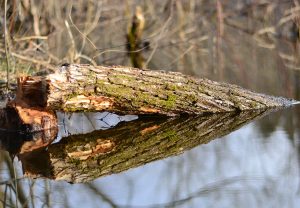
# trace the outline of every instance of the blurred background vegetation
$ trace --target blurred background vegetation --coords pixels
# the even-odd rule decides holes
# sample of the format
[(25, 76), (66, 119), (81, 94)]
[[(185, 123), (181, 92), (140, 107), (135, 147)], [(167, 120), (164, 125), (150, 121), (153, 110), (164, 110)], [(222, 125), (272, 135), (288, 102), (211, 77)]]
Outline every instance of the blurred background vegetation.
[[(140, 66), (152, 69), (159, 69), (181, 71), (191, 74), (213, 74), (214, 79), (225, 76), (233, 70), (226, 67), (243, 69), (247, 64), (259, 61), (254, 53), (261, 54), (260, 50), (254, 49), (249, 52), (249, 47), (253, 47), (253, 43), (262, 48), (277, 52), (283, 65), (294, 70), (298, 70), (297, 55), (297, 43), (299, 39), (299, 4), (297, 0), (254, 0), (250, 1), (242, 0), (191, 0), (141, 1), (129, 0), (121, 2), (117, 0), (87, 0), (70, 1), (66, 0), (56, 1), (18, 0), (0, 0), (1, 7), (0, 12), (1, 17), (0, 25), (2, 32), (0, 51), (2, 57), (1, 66), (1, 71), (5, 71), (6, 65), (5, 44), (7, 48), (10, 74), (26, 74), (41, 70), (54, 70), (55, 66), (66, 62), (113, 65), (129, 65)], [(137, 13), (144, 18), (137, 46), (134, 51), (135, 56), (140, 56), (139, 63), (135, 63), (129, 56), (128, 47), (128, 35)], [(267, 63), (272, 67), (272, 61)]]

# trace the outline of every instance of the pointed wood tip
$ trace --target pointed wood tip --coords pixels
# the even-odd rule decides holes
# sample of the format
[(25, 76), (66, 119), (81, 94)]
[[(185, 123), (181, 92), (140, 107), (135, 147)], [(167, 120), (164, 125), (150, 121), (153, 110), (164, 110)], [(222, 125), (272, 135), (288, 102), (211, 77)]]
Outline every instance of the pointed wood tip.
[(293, 102), (289, 105), (296, 105), (300, 104), (300, 101), (294, 100), (290, 101)]
[(295, 100), (290, 98), (280, 97), (278, 97), (270, 96), (270, 99), (277, 103), (279, 104), (277, 105), (284, 107), (288, 107), (296, 104), (300, 104), (300, 101)]

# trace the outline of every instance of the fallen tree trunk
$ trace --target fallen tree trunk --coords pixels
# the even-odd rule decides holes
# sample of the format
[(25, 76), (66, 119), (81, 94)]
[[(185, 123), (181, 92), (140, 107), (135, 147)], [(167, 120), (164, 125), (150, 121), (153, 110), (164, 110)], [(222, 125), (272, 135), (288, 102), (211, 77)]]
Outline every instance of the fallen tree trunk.
[(220, 83), (204, 79), (196, 79), (179, 73), (171, 72), (141, 70), (133, 68), (116, 66), (110, 67), (73, 64), (61, 66), (57, 72), (46, 77), (23, 77), (18, 80), (17, 98), (16, 102), (21, 103), (27, 107), (38, 107), (45, 108), (49, 110), (60, 110), (68, 112), (81, 111), (106, 111), (115, 112), (123, 114), (158, 114), (173, 115), (185, 113), (192, 114), (213, 113), (259, 109), (290, 105), (293, 101), (282, 98), (277, 98), (256, 93), (241, 88), (235, 85)]

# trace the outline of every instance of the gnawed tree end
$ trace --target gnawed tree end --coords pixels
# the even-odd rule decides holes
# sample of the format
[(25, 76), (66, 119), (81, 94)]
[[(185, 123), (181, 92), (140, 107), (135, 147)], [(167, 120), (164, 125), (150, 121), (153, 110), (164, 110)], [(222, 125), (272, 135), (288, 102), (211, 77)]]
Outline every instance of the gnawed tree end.
[(216, 113), (270, 108), (291, 105), (295, 101), (287, 99), (269, 96), (249, 91), (238, 86), (224, 83), (220, 83), (206, 79), (198, 79), (176, 72), (169, 72), (142, 70), (128, 67), (116, 66), (109, 67), (78, 64), (73, 64), (65, 66), (61, 66), (56, 73), (48, 75), (47, 77), (23, 77), (18, 80), (18, 89), (16, 103), (20, 102), (29, 107), (36, 107), (45, 108), (49, 110), (59, 110), (68, 112), (83, 111), (108, 111), (123, 114), (162, 114), (166, 115)]

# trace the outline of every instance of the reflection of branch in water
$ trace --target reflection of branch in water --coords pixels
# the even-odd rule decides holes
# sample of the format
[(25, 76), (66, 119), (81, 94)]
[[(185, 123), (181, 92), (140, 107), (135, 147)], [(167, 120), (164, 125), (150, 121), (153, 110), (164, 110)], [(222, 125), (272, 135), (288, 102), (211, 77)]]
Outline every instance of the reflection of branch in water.
[(103, 201), (110, 205), (110, 207), (114, 208), (121, 207), (119, 206), (115, 203), (115, 201), (114, 203), (112, 199), (100, 190), (99, 189), (99, 188), (94, 185), (95, 184), (89, 183), (84, 187), (86, 187), (93, 191), (92, 193), (94, 193), (96, 195), (101, 197)]
[(58, 138), (70, 136), (76, 134), (86, 134), (98, 130), (105, 130), (111, 128), (115, 126), (119, 123), (123, 121), (127, 121), (136, 120), (139, 116), (131, 115), (118, 115), (113, 113), (107, 112), (84, 112), (70, 113), (66, 113), (58, 112), (57, 114), (59, 126)]
[(5, 186), (3, 203), (3, 207), (10, 207), (10, 206), (14, 207), (18, 207), (19, 203), (24, 208), (28, 207), (28, 201), (26, 197), (24, 192), (23, 187), (20, 182), (23, 177), (19, 178), (17, 177), (17, 173), (11, 158), (9, 157), (8, 153), (4, 152), (0, 152), (2, 160), (1, 162), (2, 162), (4, 166), (7, 166), (8, 171), (7, 171), (9, 175), (8, 175), (10, 179), (5, 181), (1, 181), (0, 183), (0, 187)]
[(107, 114), (103, 117), (99, 119), (96, 120), (99, 120), (107, 125), (107, 127), (108, 129), (110, 125), (105, 121), (105, 118), (111, 113), (107, 112), (105, 113)]
[[(169, 207), (175, 207), (180, 205), (184, 205), (184, 204), (189, 202), (194, 199), (213, 192), (218, 191), (224, 188), (229, 185), (243, 181), (252, 181), (261, 180), (261, 178), (257, 177), (251, 177), (253, 178), (239, 176), (235, 176), (235, 177), (228, 178), (218, 181), (212, 183), (205, 186), (201, 188), (196, 192), (192, 193), (188, 196), (179, 200), (174, 201), (165, 203), (163, 204), (156, 204), (145, 206), (143, 206), (145, 208), (150, 208)], [(127, 206), (125, 207), (132, 208), (137, 207), (141, 207), (141, 206)]]

